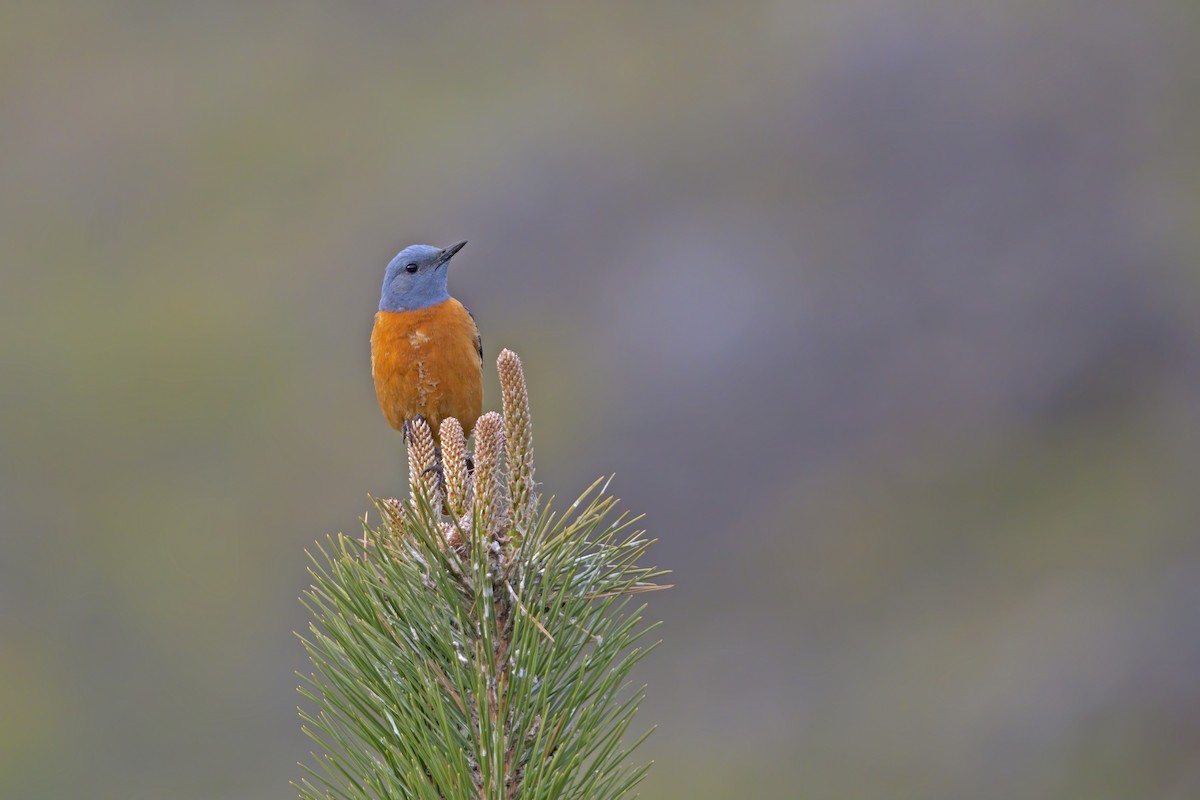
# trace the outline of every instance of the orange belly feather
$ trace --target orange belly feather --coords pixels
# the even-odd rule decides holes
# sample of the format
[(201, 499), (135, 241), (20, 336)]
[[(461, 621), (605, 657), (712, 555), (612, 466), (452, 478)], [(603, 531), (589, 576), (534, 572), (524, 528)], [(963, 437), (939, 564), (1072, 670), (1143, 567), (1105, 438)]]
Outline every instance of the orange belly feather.
[(401, 430), (405, 422), (423, 416), (429, 423), (436, 442), (441, 421), (448, 417), (458, 418), (468, 436), (482, 412), (482, 364), (477, 347), (478, 329), (466, 308), (453, 297), (428, 308), (402, 312), (380, 311), (376, 314), (371, 339), (372, 371), (378, 401), (383, 414), (394, 428)]

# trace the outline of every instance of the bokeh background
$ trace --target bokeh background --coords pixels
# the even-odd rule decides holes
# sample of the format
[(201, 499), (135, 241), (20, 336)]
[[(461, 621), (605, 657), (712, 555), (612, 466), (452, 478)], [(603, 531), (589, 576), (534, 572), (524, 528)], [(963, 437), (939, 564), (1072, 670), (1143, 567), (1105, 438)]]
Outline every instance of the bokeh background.
[(568, 498), (608, 471), (626, 508), (643, 512), (677, 588), (650, 598), (667, 641), (637, 672), (650, 686), (640, 723), (659, 726), (642, 753), (658, 762), (640, 791), (647, 798), (1200, 798), (1200, 111), (1200, 6), (1188, 0), (643, 3), (8, 2), (0, 11), (0, 798), (285, 799), (309, 749), (295, 714), (306, 547), (330, 532), (356, 532), (369, 494), (393, 496), (405, 482), (401, 444), (374, 406), (367, 342), (384, 264), (405, 243), (471, 241), (452, 266), (452, 290), (476, 312), (491, 366), (501, 346), (521, 353), (531, 382), (539, 472), (546, 492)]

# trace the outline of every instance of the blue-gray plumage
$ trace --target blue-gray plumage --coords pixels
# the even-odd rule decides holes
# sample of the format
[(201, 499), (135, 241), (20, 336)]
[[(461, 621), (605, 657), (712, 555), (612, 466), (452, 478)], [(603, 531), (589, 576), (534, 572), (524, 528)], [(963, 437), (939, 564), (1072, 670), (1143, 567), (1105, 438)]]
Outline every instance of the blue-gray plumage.
[(379, 307), (381, 311), (410, 311), (428, 307), (444, 301), (450, 297), (447, 286), (447, 263), (467, 243), (463, 241), (444, 249), (424, 245), (412, 245), (404, 249), (393, 258), (386, 268)]

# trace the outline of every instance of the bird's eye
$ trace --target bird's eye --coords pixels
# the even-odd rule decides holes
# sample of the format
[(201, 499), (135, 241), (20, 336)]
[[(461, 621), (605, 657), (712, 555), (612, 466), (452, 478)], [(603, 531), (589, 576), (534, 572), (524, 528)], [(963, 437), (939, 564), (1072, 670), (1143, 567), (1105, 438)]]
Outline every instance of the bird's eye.
[(418, 265), (415, 263), (410, 263), (405, 266), (406, 272), (410, 273), (414, 273), (418, 271)]

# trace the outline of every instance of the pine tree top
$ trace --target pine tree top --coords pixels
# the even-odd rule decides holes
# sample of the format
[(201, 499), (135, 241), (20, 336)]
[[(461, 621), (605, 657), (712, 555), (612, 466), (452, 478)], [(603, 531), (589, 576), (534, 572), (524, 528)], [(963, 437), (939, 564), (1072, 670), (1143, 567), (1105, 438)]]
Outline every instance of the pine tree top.
[(607, 799), (627, 796), (650, 766), (633, 764), (630, 754), (650, 731), (629, 742), (627, 734), (645, 689), (630, 682), (631, 668), (657, 644), (647, 637), (658, 625), (644, 623), (645, 605), (632, 602), (636, 594), (668, 587), (654, 582), (666, 572), (639, 565), (652, 541), (634, 527), (640, 518), (616, 512), (617, 500), (606, 493), (611, 479), (597, 480), (561, 514), (540, 498), (535, 481), (528, 393), (520, 358), (506, 349), (498, 357), (503, 414), (487, 413), (476, 422), (473, 454), (468, 454), (461, 426), (453, 418), (441, 422), (439, 454), (428, 426), (417, 420), (408, 439), (409, 497), (374, 502), (381, 521), (373, 528), (364, 518), (362, 539), (335, 536), (311, 555), (313, 583), (302, 599), (314, 617), (302, 640), (315, 668), (299, 688), (313, 708), (301, 710), (305, 731), (322, 749), (296, 786), (302, 798)]

